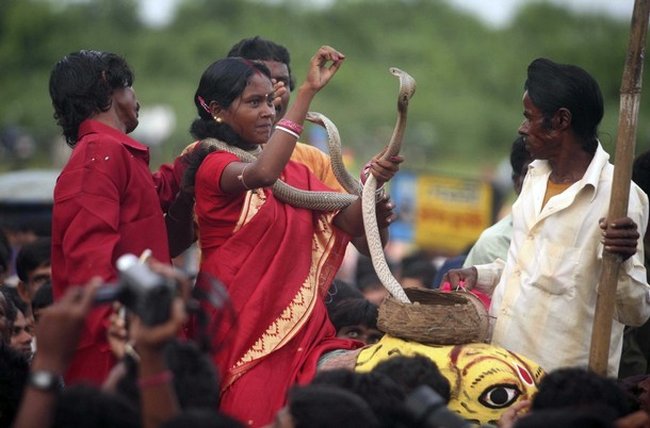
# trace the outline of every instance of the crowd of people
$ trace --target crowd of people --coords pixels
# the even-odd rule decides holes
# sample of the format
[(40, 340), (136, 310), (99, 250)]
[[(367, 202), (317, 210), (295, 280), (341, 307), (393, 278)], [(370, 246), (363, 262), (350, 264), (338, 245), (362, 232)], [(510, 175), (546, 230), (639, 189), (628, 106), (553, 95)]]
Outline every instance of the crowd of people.
[[(257, 37), (242, 40), (201, 74), (193, 99), (197, 115), (190, 127), (192, 142), (170, 163), (151, 173), (148, 148), (128, 135), (137, 127), (139, 104), (133, 89), (134, 75), (125, 59), (111, 52), (81, 51), (68, 54), (54, 65), (49, 83), (54, 115), (73, 151), (55, 186), (50, 235), (21, 245), (14, 258), (12, 243), (0, 233), (0, 274), (17, 274), (17, 284), (0, 286), (0, 426), (35, 427), (362, 427), (470, 426), (446, 407), (453, 389), (435, 362), (424, 356), (394, 355), (367, 372), (350, 370), (363, 347), (378, 343), (384, 334), (377, 326), (379, 307), (388, 296), (368, 261), (360, 198), (337, 210), (306, 208), (285, 198), (276, 189), (278, 180), (300, 190), (345, 193), (334, 174), (329, 158), (321, 151), (299, 141), (310, 104), (344, 66), (346, 55), (329, 46), (321, 46), (310, 59), (306, 77), (298, 83), (291, 72), (289, 51), (277, 43)], [(606, 219), (614, 169), (596, 134), (604, 112), (599, 85), (584, 69), (539, 58), (530, 63), (523, 93), (524, 118), (510, 155), (516, 199), (508, 216), (483, 233), (459, 268), (438, 272), (424, 251), (403, 259), (397, 274), (403, 287), (463, 289), (482, 295), (491, 315), (491, 343), (535, 361), (546, 371), (535, 395), (508, 407), (494, 424), (503, 427), (569, 426), (574, 427), (650, 427), (650, 385), (646, 327), (650, 312), (650, 290), (646, 269), (650, 152), (636, 160), (626, 218)], [(621, 259), (607, 377), (588, 371), (587, 365), (603, 250)], [(377, 221), (385, 244), (395, 205), (380, 187), (400, 171), (401, 156), (383, 159), (381, 150), (361, 172), (361, 183), (372, 173), (380, 188), (376, 195)], [(198, 275), (189, 277), (170, 262), (196, 242), (201, 253)], [(336, 277), (350, 244), (362, 255), (353, 284)]]

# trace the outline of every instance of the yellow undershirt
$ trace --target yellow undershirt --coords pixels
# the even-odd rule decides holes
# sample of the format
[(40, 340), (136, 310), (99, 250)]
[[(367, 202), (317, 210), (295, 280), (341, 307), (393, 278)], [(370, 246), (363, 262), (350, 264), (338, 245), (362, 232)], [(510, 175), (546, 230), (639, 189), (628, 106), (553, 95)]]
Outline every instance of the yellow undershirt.
[(557, 184), (552, 182), (549, 177), (547, 184), (546, 192), (544, 198), (542, 207), (544, 207), (550, 198), (561, 193), (572, 185), (574, 183), (563, 183)]

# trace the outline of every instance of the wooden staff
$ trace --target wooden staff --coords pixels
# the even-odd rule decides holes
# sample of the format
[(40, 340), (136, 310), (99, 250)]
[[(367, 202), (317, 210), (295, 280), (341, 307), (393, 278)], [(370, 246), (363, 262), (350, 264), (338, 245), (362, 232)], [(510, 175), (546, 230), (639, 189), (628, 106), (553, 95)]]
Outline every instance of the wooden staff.
[[(639, 109), (648, 19), (650, 14), (650, 0), (635, 0), (631, 23), (630, 37), (621, 86), (620, 108), (616, 146), (615, 166), (608, 217), (609, 220), (627, 216), (628, 202)], [(591, 342), (589, 365), (590, 369), (599, 375), (607, 375), (610, 341), (618, 277), (621, 260), (620, 256), (603, 251), (603, 267), (600, 278)]]

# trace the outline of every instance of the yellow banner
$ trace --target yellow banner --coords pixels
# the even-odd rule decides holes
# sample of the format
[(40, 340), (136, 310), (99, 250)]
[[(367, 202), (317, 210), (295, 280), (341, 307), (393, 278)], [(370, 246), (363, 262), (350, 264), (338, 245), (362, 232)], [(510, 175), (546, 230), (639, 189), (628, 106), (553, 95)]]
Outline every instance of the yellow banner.
[(493, 198), (493, 189), (489, 184), (475, 179), (467, 179), (442, 176), (419, 176), (416, 182), (415, 233), (415, 243), (422, 248), (433, 249), (456, 254), (475, 242), (481, 232), (492, 224)]

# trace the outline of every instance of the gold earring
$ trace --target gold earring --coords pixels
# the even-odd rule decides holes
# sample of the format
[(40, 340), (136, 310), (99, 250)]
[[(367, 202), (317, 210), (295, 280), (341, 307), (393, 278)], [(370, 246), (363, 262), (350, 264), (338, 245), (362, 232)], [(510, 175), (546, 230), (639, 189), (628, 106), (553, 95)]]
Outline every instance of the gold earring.
[(223, 122), (222, 118), (217, 116), (213, 116), (214, 119), (217, 123), (221, 124)]

